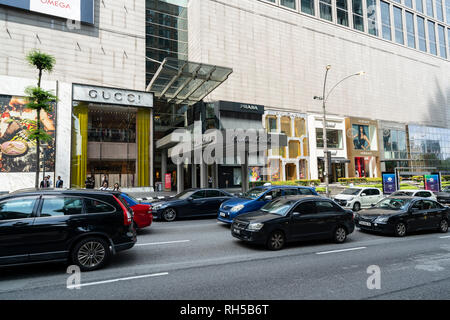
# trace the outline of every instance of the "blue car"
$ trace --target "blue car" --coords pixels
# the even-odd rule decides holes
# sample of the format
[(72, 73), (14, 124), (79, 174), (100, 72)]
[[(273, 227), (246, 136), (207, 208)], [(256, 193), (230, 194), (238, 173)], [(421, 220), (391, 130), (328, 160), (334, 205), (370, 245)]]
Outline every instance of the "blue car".
[(318, 195), (313, 187), (282, 186), (264, 186), (262, 187), (256, 187), (251, 189), (237, 198), (233, 198), (223, 203), (219, 208), (218, 221), (229, 224), (231, 224), (234, 218), (242, 214), (258, 210), (267, 203), (279, 197), (293, 195)]

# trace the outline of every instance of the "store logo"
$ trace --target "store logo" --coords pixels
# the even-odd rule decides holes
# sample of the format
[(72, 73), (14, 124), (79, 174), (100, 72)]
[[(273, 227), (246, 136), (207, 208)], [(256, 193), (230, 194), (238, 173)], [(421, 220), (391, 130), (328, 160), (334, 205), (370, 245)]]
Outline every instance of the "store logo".
[(257, 111), (259, 110), (258, 106), (254, 105), (243, 104), (242, 106), (241, 104), (241, 109), (246, 110)]
[(30, 10), (33, 11), (74, 20), (81, 21), (81, 7), (80, 0), (30, 0)]
[(89, 91), (89, 95), (92, 99), (96, 99), (100, 97), (104, 100), (108, 101), (110, 100), (114, 100), (117, 102), (123, 102), (125, 97), (127, 102), (132, 103), (139, 103), (141, 100), (141, 96), (138, 94), (134, 94), (130, 93), (128, 94), (124, 94), (120, 92), (114, 92), (102, 90), (99, 94), (98, 90), (93, 89)]

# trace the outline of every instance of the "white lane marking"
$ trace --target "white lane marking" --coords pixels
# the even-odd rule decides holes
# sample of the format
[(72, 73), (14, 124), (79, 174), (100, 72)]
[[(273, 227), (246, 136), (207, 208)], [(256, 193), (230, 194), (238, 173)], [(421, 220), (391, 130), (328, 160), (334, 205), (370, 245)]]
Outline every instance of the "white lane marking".
[(366, 249), (368, 247), (359, 247), (355, 248), (352, 248), (337, 250), (330, 251), (318, 252), (315, 254), (320, 255), (334, 253), (344, 252), (351, 251)]
[(144, 246), (159, 245), (168, 244), (183, 243), (190, 242), (190, 240), (179, 240), (177, 241), (173, 241), (161, 242), (149, 243), (137, 244), (134, 246)]
[(88, 283), (68, 286), (68, 289), (72, 289), (78, 287), (90, 286), (104, 284), (112, 283), (122, 281), (132, 280), (146, 278), (162, 276), (170, 274), (168, 272), (164, 272), (164, 273), (151, 274), (138, 276), (122, 278), (115, 279), (102, 281)]
[(444, 236), (442, 237), (439, 238), (442, 239), (450, 238), (450, 236)]

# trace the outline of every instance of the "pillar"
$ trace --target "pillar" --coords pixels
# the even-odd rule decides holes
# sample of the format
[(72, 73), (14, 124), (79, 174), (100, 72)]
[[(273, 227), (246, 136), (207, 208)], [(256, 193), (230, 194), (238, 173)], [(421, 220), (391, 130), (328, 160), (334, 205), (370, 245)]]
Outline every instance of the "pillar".
[(207, 168), (208, 170), (207, 164), (202, 161), (202, 162), (200, 165), (200, 188), (206, 188), (208, 187), (208, 183)]
[(165, 176), (167, 172), (167, 151), (168, 150), (165, 149), (161, 150), (161, 175), (162, 189), (164, 192), (165, 188)]
[(184, 191), (184, 164), (178, 164), (177, 167), (177, 193), (180, 193)]
[(192, 163), (191, 166), (191, 172), (192, 172), (191, 176), (191, 180), (192, 188), (197, 188), (197, 165), (194, 163)]

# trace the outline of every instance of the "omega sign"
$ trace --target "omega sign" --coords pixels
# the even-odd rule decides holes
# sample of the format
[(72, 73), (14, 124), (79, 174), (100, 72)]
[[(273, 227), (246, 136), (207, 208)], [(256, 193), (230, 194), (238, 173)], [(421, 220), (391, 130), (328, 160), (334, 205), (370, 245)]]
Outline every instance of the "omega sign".
[(73, 85), (73, 101), (80, 101), (96, 103), (110, 104), (131, 106), (148, 107), (153, 107), (153, 93), (126, 90), (110, 88), (99, 87), (79, 85)]

